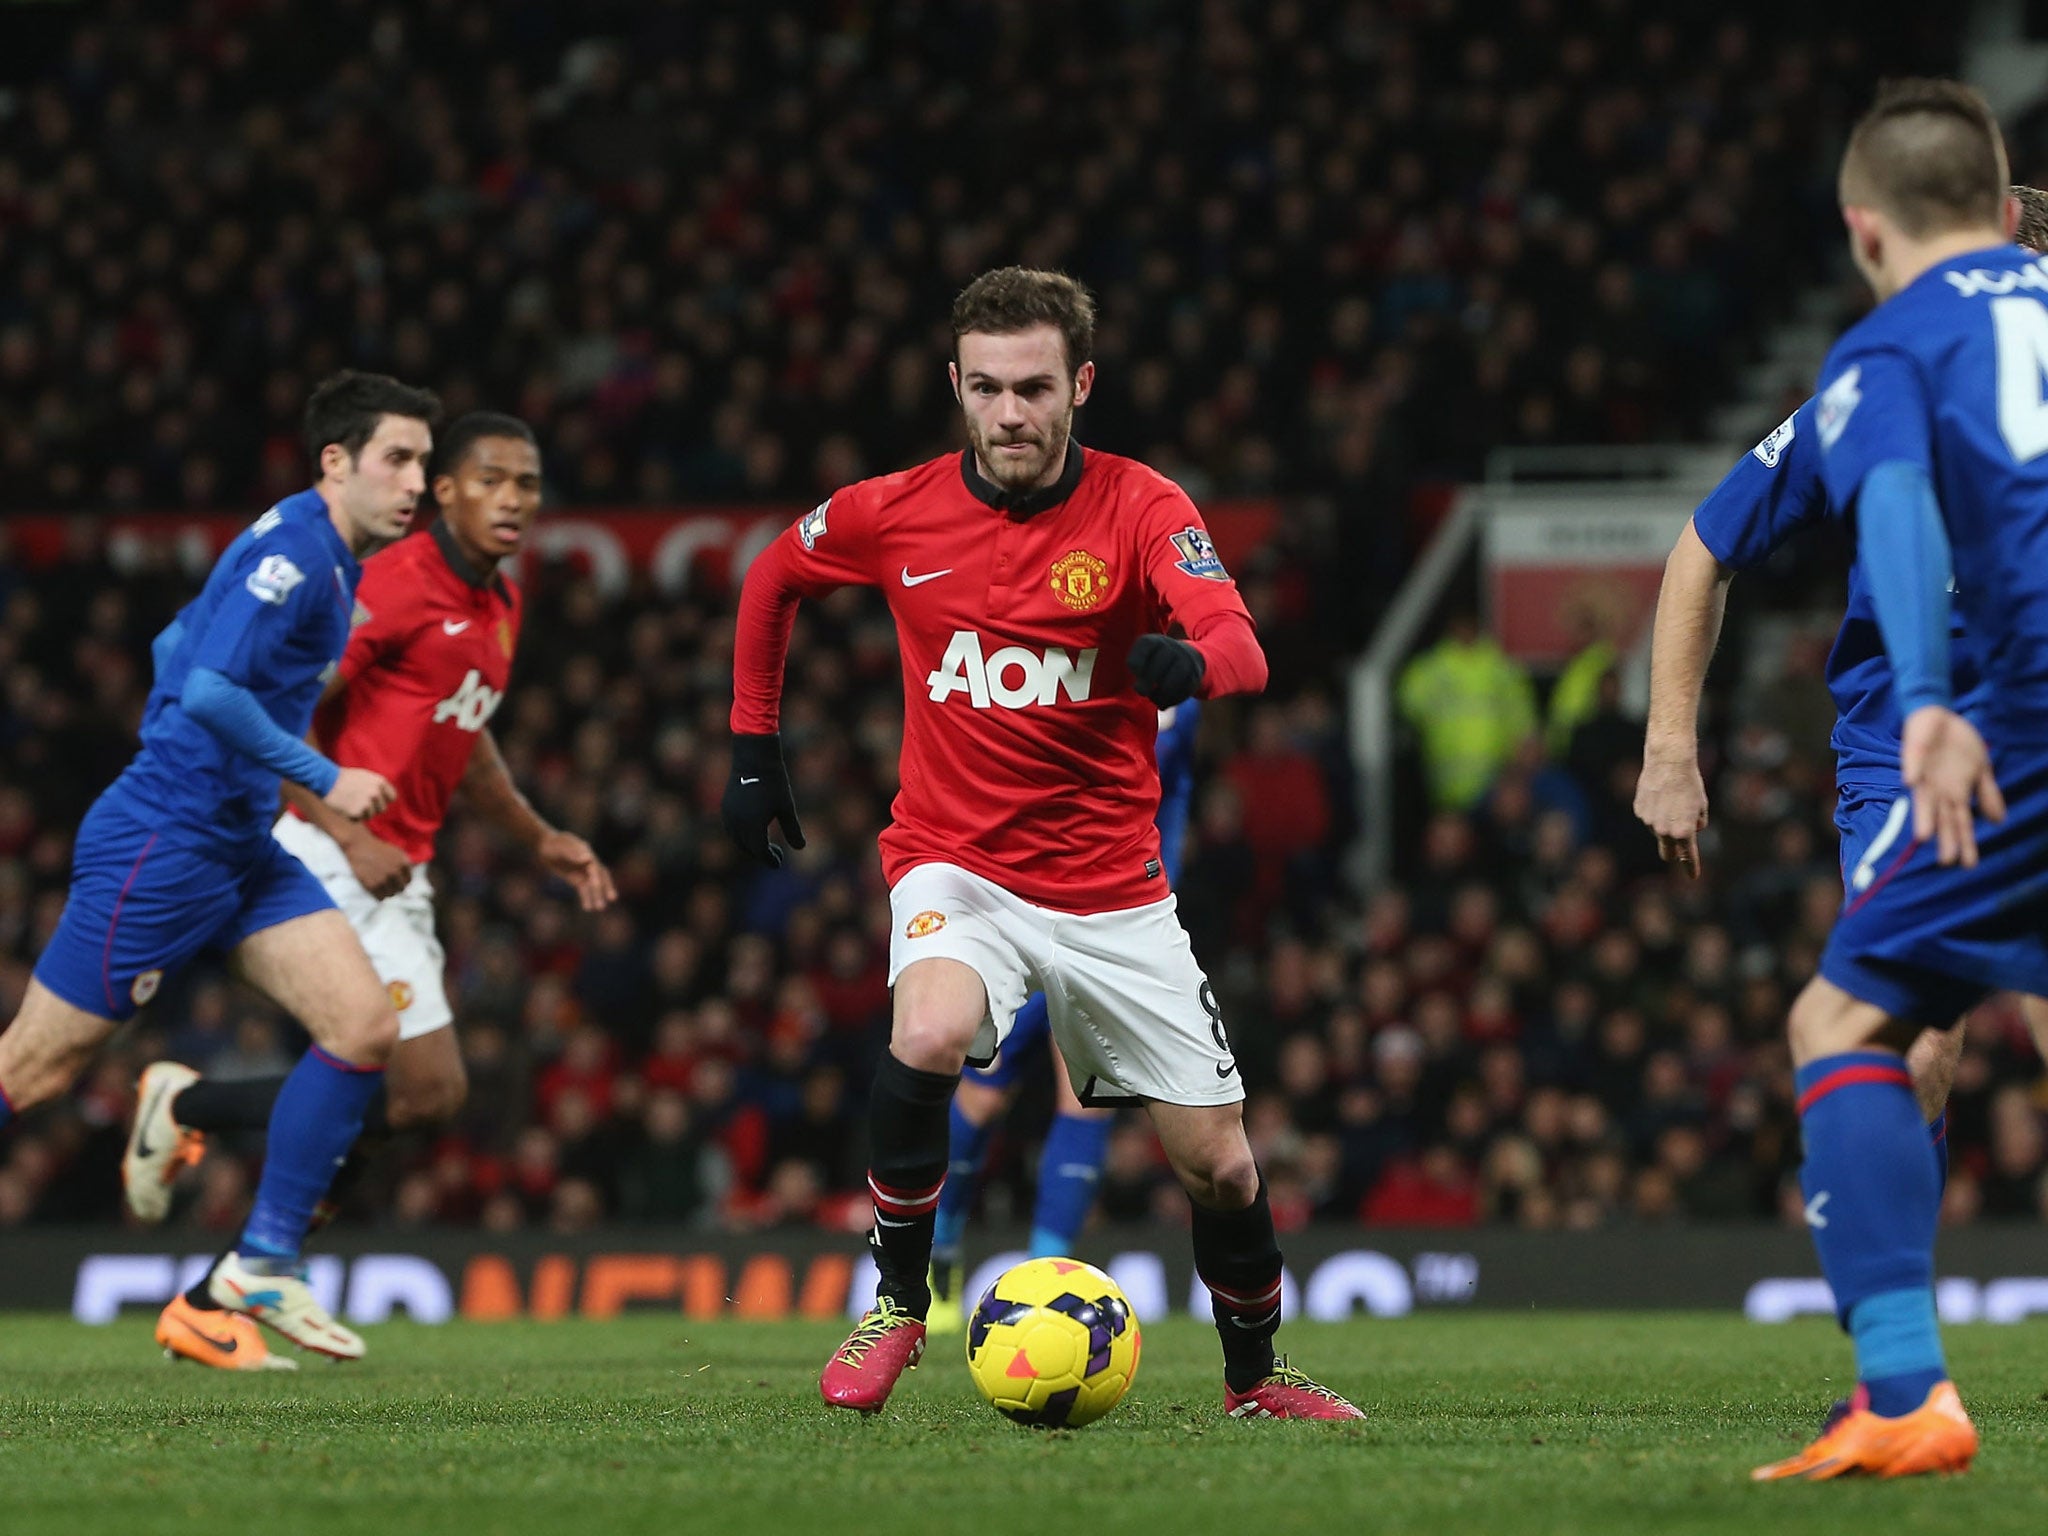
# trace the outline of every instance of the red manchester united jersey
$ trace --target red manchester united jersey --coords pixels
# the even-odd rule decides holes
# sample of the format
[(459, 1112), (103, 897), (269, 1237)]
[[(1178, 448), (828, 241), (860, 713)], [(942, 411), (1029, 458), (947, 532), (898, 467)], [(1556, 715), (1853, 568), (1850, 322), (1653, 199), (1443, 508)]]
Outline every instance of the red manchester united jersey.
[(429, 860), (455, 788), (464, 775), (479, 734), (497, 710), (508, 682), (521, 620), (521, 594), (501, 576), (478, 573), (438, 520), (428, 530), (405, 538), (366, 561), (357, 595), (357, 621), (339, 667), (345, 688), (315, 715), (318, 738), (338, 764), (376, 770), (396, 787), (396, 800), (368, 826), (418, 864)]
[(1265, 669), (1246, 610), (1191, 501), (1173, 482), (1135, 461), (1072, 447), (1061, 483), (1020, 499), (1002, 496), (963, 453), (845, 488), (784, 533), (750, 568), (742, 600), (735, 660), (734, 731), (753, 734), (776, 730), (782, 664), (795, 602), (852, 583), (882, 588), (898, 629), (906, 706), (900, 789), (880, 849), (890, 882), (924, 862), (954, 862), (1035, 904), (1076, 913), (1126, 909), (1167, 895), (1154, 819), (1160, 792), (1154, 753), (1158, 709), (1135, 691), (1125, 658), (1136, 637), (1179, 623), (1206, 656), (1204, 695), (1261, 688)]

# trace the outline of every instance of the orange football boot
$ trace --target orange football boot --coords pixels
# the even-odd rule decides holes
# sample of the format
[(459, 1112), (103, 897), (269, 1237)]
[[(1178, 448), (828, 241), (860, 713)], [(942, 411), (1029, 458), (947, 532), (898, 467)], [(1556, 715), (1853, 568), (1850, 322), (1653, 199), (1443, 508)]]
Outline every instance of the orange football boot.
[(296, 1361), (271, 1353), (255, 1320), (241, 1313), (196, 1308), (181, 1293), (161, 1312), (154, 1336), (170, 1358), (186, 1360), (215, 1369), (238, 1371), (297, 1370)]
[(1860, 1392), (1846, 1413), (1796, 1457), (1754, 1469), (1751, 1475), (1756, 1482), (1785, 1479), (1823, 1480), (1850, 1475), (1888, 1477), (1967, 1471), (1980, 1441), (1952, 1383), (1945, 1381), (1933, 1387), (1920, 1409), (1896, 1418), (1879, 1417), (1868, 1409)]

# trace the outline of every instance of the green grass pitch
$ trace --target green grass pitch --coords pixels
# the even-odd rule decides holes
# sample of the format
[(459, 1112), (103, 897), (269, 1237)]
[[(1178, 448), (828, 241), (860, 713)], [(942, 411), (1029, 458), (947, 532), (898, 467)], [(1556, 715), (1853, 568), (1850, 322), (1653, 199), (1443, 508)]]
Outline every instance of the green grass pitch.
[(1850, 1362), (1845, 1341), (1821, 1323), (1766, 1327), (1714, 1316), (1473, 1315), (1287, 1328), (1292, 1356), (1369, 1409), (1365, 1425), (1243, 1424), (1221, 1418), (1214, 1333), (1185, 1320), (1150, 1327), (1135, 1391), (1111, 1418), (1079, 1432), (1032, 1432), (999, 1421), (976, 1398), (953, 1340), (940, 1341), (882, 1418), (868, 1421), (820, 1405), (814, 1376), (838, 1331), (819, 1324), (704, 1324), (640, 1315), (607, 1323), (394, 1325), (368, 1330), (371, 1357), (353, 1368), (310, 1361), (297, 1375), (223, 1376), (161, 1361), (141, 1318), (97, 1330), (46, 1317), (0, 1317), (0, 1530), (12, 1536), (52, 1533), (394, 1532), (412, 1536), (580, 1536), (584, 1533), (860, 1532), (1070, 1536), (1331, 1533), (1873, 1532), (1873, 1536), (2048, 1531), (2048, 1325), (1950, 1330), (1951, 1360), (1986, 1441), (1975, 1471), (1961, 1479), (1755, 1488), (1746, 1471), (1807, 1437)]

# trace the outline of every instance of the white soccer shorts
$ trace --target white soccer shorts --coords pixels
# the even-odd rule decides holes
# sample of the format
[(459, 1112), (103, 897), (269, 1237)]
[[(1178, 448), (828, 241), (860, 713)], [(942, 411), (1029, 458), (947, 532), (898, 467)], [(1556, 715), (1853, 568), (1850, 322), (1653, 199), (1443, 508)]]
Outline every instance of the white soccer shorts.
[(426, 864), (414, 864), (409, 884), (399, 894), (381, 901), (371, 895), (355, 876), (341, 847), (326, 833), (300, 817), (286, 813), (273, 827), (276, 840), (301, 860), (324, 887), (358, 935), (376, 973), (385, 984), (400, 1021), (400, 1040), (417, 1039), (447, 1026), (454, 1021), (445, 986), (445, 955), (436, 935), (432, 888)]
[(1153, 1101), (1194, 1106), (1234, 1103), (1244, 1099), (1243, 1085), (1209, 983), (1195, 959), (1172, 897), (1128, 910), (1078, 915), (1041, 908), (956, 865), (927, 863), (911, 870), (891, 889), (892, 926), (889, 983), (919, 959), (948, 958), (969, 966), (981, 976), (990, 1006), (969, 1058), (978, 1064), (994, 1059), (1030, 992), (1041, 989), (1047, 996), (1050, 1026), (1081, 1101), (1099, 1105)]

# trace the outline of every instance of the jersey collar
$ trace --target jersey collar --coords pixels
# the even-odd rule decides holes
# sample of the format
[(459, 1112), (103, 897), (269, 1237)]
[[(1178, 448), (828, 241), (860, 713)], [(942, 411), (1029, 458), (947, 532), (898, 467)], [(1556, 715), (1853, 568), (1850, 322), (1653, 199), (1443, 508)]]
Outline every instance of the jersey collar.
[(487, 573), (479, 570), (475, 563), (465, 554), (448, 528), (445, 517), (437, 517), (429, 526), (429, 531), (448, 566), (469, 586), (478, 590), (491, 590), (504, 599), (507, 594), (502, 574), (494, 569)]
[(1060, 505), (1072, 496), (1086, 467), (1082, 447), (1070, 438), (1061, 475), (1053, 484), (1018, 495), (1003, 490), (980, 473), (971, 447), (962, 451), (961, 475), (969, 492), (989, 507), (1024, 519)]

